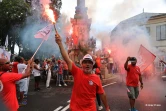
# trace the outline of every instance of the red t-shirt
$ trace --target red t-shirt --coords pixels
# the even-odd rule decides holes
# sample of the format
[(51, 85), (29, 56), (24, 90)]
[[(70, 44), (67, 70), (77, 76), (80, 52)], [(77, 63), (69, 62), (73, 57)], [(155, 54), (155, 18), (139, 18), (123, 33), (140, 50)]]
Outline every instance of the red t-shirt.
[(18, 73), (18, 67), (17, 69), (18, 62), (13, 62), (12, 67), (12, 72), (17, 73)]
[[(19, 107), (18, 102), (16, 96), (16, 87), (15, 82), (21, 79), (22, 78), (22, 74), (14, 73), (7, 72), (5, 73), (4, 74), (0, 76), (0, 79), (3, 85), (3, 89), (1, 93), (0, 91), (0, 95), (2, 98), (4, 103), (10, 111), (17, 111)], [(2, 73), (1, 71), (0, 74)]]
[(58, 64), (58, 74), (63, 74), (63, 65), (62, 64)]
[(63, 68), (64, 70), (68, 70), (68, 65), (65, 63), (63, 63)]
[(95, 72), (96, 74), (100, 74), (101, 72), (99, 68), (96, 68)]
[(73, 111), (96, 111), (96, 103), (95, 101), (96, 97), (96, 93), (101, 94), (105, 93), (104, 92), (100, 79), (96, 74), (92, 74), (88, 75), (83, 73), (84, 72), (73, 63), (72, 65), (72, 69), (71, 72), (74, 78), (74, 84), (72, 92), (70, 107), (70, 110)]
[(98, 56), (95, 60), (96, 63), (98, 68), (102, 67), (101, 66), (101, 58), (99, 57)]
[(139, 86), (139, 76), (141, 73), (140, 72), (140, 68), (137, 66), (128, 65), (129, 71), (127, 71), (126, 84), (127, 86), (131, 86), (135, 87)]

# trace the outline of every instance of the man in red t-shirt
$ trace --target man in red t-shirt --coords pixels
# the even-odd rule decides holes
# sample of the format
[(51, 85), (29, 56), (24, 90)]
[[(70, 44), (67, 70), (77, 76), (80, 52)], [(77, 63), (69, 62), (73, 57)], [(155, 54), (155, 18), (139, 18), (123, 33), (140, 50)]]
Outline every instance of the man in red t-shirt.
[(70, 105), (70, 110), (73, 111), (96, 111), (96, 105), (95, 101), (96, 97), (96, 93), (98, 93), (106, 109), (106, 111), (110, 111), (106, 98), (106, 95), (102, 87), (102, 85), (99, 77), (95, 74), (94, 74), (92, 70), (94, 62), (91, 56), (91, 55), (88, 54), (84, 56), (82, 62), (81, 61), (82, 69), (77, 67), (72, 61), (69, 57), (62, 43), (61, 37), (57, 34), (56, 33), (55, 39), (60, 49), (62, 56), (66, 62), (68, 66), (69, 71), (70, 71), (74, 78), (74, 84), (72, 92), (71, 100)]
[(17, 69), (18, 61), (19, 57), (17, 57), (19, 56), (15, 57), (14, 62), (12, 62), (11, 66), (12, 64), (12, 72), (17, 73), (18, 73), (18, 67)]
[[(127, 71), (127, 75), (126, 80), (127, 90), (128, 96), (130, 100), (130, 104), (131, 108), (130, 111), (139, 111), (134, 108), (135, 102), (135, 101), (137, 98), (139, 94), (139, 80), (141, 84), (140, 86), (142, 90), (143, 86), (143, 84), (141, 74), (140, 69), (137, 65), (136, 67), (137, 59), (134, 57), (128, 57), (124, 65), (125, 70)], [(128, 63), (130, 60), (131, 62), (131, 63), (129, 66)]]
[(31, 59), (29, 62), (24, 74), (20, 74), (11, 72), (8, 72), (10, 69), (11, 68), (9, 62), (5, 59), (0, 58), (0, 81), (1, 89), (3, 85), (3, 87), (2, 92), (0, 89), (0, 95), (4, 103), (9, 110), (10, 111), (17, 111), (19, 107), (18, 102), (16, 96), (16, 91), (15, 82), (26, 77), (30, 76), (31, 70), (31, 62), (32, 64)]
[(58, 82), (59, 86), (61, 86), (60, 82), (62, 82), (64, 86), (68, 86), (67, 85), (64, 81), (63, 78), (63, 68), (62, 61), (60, 60), (58, 60)]

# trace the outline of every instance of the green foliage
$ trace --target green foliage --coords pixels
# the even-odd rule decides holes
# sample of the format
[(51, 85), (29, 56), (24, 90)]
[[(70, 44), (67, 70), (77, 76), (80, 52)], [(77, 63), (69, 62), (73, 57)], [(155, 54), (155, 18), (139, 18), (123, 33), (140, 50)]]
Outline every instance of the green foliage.
[(4, 1), (0, 3), (0, 19), (2, 23), (8, 23), (5, 25), (11, 25), (9, 26), (22, 23), (26, 19), (27, 13), (29, 9), (28, 3), (27, 5), (23, 0), (2, 0)]
[(14, 52), (14, 45), (17, 40), (18, 42), (18, 36), (19, 30), (18, 30), (21, 25), (25, 22), (27, 16), (30, 12), (30, 7), (26, 2), (25, 4), (24, 0), (2, 0), (4, 1), (0, 2), (0, 46), (4, 46), (6, 37), (6, 35), (9, 35), (9, 44), (8, 49), (12, 51), (13, 54)]

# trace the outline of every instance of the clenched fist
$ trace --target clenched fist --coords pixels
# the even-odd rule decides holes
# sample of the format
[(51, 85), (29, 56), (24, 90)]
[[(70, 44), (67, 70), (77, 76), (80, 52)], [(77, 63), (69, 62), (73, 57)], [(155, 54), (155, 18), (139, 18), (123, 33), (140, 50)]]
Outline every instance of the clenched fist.
[(59, 33), (55, 34), (55, 40), (58, 45), (62, 42), (62, 40), (59, 34), (57, 34)]

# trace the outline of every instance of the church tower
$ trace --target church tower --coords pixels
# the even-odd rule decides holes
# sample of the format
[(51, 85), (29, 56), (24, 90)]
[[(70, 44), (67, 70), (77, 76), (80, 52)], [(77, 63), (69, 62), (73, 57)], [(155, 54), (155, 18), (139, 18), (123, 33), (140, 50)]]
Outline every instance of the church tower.
[(73, 32), (72, 36), (74, 41), (74, 45), (82, 44), (83, 46), (86, 43), (89, 38), (89, 35), (91, 23), (91, 19), (88, 19), (87, 11), (87, 7), (85, 7), (85, 0), (77, 0), (77, 5), (75, 9), (76, 9), (74, 17), (75, 18), (71, 18), (71, 23), (73, 28)]
[(86, 7), (85, 6), (85, 0), (77, 0), (77, 5), (75, 9), (76, 9), (75, 12), (74, 18), (71, 18), (72, 30), (73, 28), (72, 33), (70, 39), (67, 40), (69, 57), (74, 61), (77, 62), (75, 61), (80, 61), (85, 54), (90, 52), (94, 50), (96, 46), (95, 40), (91, 38), (90, 37), (90, 32), (91, 22), (92, 20), (88, 18), (87, 12), (88, 8)]

